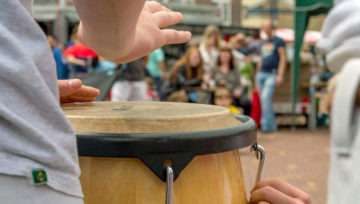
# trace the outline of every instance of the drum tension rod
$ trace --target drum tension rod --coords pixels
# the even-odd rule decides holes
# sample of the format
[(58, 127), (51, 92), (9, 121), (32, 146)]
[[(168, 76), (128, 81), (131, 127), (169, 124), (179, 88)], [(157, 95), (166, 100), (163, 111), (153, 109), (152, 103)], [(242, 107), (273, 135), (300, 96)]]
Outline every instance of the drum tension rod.
[(166, 167), (166, 204), (172, 204), (173, 185), (174, 179), (174, 175), (172, 167), (169, 165), (167, 166)]
[(258, 161), (259, 159), (259, 163), (256, 177), (255, 184), (255, 185), (260, 181), (261, 181), (264, 169), (265, 162), (266, 158), (266, 152), (264, 148), (256, 143), (251, 147), (251, 152), (254, 151), (255, 151), (255, 154)]

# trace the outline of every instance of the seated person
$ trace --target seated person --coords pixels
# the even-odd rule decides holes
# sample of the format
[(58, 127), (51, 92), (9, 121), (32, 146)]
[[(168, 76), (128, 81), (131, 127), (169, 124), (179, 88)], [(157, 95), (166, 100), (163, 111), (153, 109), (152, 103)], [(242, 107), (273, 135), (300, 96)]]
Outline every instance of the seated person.
[(232, 105), (232, 94), (230, 90), (225, 88), (219, 88), (215, 90), (214, 95), (214, 104), (218, 106), (221, 106), (227, 108), (234, 114), (240, 114), (240, 113), (239, 109)]
[(85, 76), (88, 71), (90, 60), (98, 57), (98, 55), (92, 50), (83, 44), (79, 42), (76, 43), (76, 44), (66, 49), (64, 53), (64, 56), (67, 61), (67, 62), (72, 68), (73, 69), (69, 69), (74, 72), (73, 74), (78, 77)]
[[(168, 96), (172, 93), (183, 89), (187, 87), (200, 87), (201, 85), (204, 71), (203, 69), (201, 56), (199, 51), (197, 47), (190, 47), (186, 52), (184, 57), (179, 60), (184, 60), (184, 64), (174, 71), (172, 73), (169, 80), (163, 88), (162, 93)], [(193, 98), (195, 97), (190, 97), (191, 102), (195, 102), (197, 100)]]
[(234, 58), (230, 48), (224, 48), (221, 48), (220, 53), (218, 60), (218, 67), (215, 73), (212, 78), (215, 80), (217, 87), (224, 87), (232, 91), (233, 99), (233, 104), (236, 106), (242, 107), (245, 115), (249, 115), (251, 110), (251, 105), (250, 101), (245, 94), (243, 94), (242, 88), (239, 75), (235, 67), (234, 62)]

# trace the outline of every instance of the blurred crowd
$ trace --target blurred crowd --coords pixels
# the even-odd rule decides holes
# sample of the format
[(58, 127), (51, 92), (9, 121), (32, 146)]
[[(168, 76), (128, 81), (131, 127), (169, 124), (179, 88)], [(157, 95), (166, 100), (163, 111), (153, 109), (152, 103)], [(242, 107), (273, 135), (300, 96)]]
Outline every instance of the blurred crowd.
[[(268, 91), (267, 83), (274, 87), (264, 74), (277, 74), (277, 69), (280, 61), (277, 46), (285, 46), (285, 43), (278, 45), (277, 41), (273, 41), (274, 36), (269, 37), (268, 42), (261, 40), (259, 32), (253, 36), (248, 36), (240, 32), (225, 39), (217, 26), (209, 25), (205, 29), (200, 41), (189, 44), (184, 55), (179, 58), (176, 62), (169, 66), (164, 52), (161, 48), (154, 51), (149, 55), (130, 63), (120, 64), (106, 60), (79, 42), (76, 35), (77, 29), (75, 28), (69, 42), (65, 47), (58, 44), (53, 36), (48, 36), (49, 43), (52, 49), (57, 65), (57, 71), (59, 79), (78, 78), (85, 78), (90, 75), (106, 72), (111, 73), (115, 70), (119, 70), (108, 97), (112, 101), (143, 101), (147, 100), (212, 104), (229, 108), (232, 113), (239, 113), (247, 115), (259, 112), (260, 107), (259, 103), (251, 102), (254, 90), (258, 87)], [(276, 125), (271, 125), (265, 131), (276, 131)], [(270, 102), (270, 121), (275, 116)], [(271, 21), (268, 26), (270, 36), (273, 28)], [(256, 76), (256, 72), (264, 72), (263, 76)], [(270, 70), (262, 67), (272, 65)], [(259, 77), (263, 78), (256, 83), (255, 79)], [(272, 94), (268, 100), (272, 101)], [(266, 31), (266, 22), (263, 29)]]

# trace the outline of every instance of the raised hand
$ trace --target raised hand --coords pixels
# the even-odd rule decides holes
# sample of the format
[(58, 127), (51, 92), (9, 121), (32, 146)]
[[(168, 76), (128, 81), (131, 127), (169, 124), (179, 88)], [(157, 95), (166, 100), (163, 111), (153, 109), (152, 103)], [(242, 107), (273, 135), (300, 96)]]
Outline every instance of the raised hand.
[(177, 12), (174, 12), (163, 6), (159, 3), (155, 1), (147, 1), (141, 13), (137, 24), (134, 42), (132, 46), (127, 55), (114, 60), (119, 63), (131, 61), (138, 58), (148, 54), (154, 50), (163, 46), (167, 44), (175, 44), (182, 43), (186, 42), (191, 39), (191, 33), (187, 31), (179, 31), (172, 29), (162, 29), (164, 28), (181, 22), (183, 18), (181, 14)]

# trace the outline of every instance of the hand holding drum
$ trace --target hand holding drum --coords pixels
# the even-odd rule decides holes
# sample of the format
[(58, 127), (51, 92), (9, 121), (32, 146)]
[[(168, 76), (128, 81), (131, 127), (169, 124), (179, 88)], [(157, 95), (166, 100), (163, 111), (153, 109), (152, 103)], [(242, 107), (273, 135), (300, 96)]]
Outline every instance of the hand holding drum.
[(251, 192), (250, 204), (290, 204), (288, 203), (295, 204), (311, 204), (311, 201), (309, 195), (293, 186), (281, 180), (277, 179), (272, 179), (270, 180), (260, 181)]

